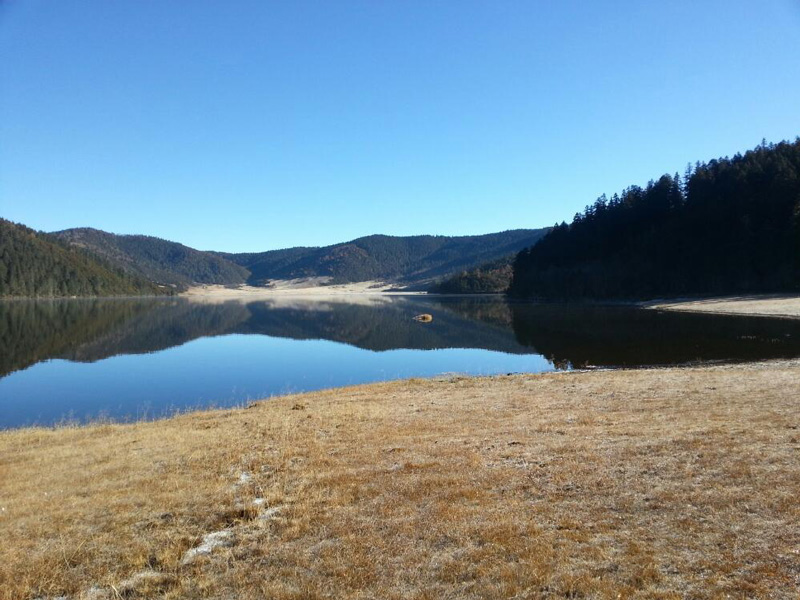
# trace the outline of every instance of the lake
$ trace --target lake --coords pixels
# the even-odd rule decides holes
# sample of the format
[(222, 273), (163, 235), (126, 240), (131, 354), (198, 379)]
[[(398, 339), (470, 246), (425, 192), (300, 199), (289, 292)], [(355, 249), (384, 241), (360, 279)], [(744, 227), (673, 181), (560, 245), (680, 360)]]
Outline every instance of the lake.
[[(23, 301), (0, 301), (0, 428), (109, 419), (121, 421), (155, 418), (194, 408), (234, 406), (274, 395), (400, 378), (433, 376), (456, 373), (481, 375), (590, 367), (649, 366), (715, 361), (746, 361), (800, 356), (800, 321), (662, 312), (629, 307), (573, 306), (508, 302), (496, 297), (362, 296), (329, 300), (310, 300), (287, 297), (251, 302), (196, 303), (183, 298)], [(422, 324), (412, 318), (419, 313), (432, 313), (434, 321)]]

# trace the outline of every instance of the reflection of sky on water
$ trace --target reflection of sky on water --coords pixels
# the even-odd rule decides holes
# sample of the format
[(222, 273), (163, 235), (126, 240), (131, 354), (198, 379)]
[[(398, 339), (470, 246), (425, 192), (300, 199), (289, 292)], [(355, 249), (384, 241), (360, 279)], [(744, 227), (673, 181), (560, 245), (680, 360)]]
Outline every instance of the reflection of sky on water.
[[(0, 302), (0, 428), (35, 423), (46, 425), (71, 417), (79, 421), (104, 416), (116, 419), (157, 417), (190, 407), (227, 406), (273, 395), (384, 380), (453, 372), (479, 374), (550, 370), (553, 362), (560, 366), (648, 366), (713, 361), (747, 361), (800, 356), (800, 321), (660, 312), (621, 306), (570, 305), (505, 302), (502, 298), (428, 297), (386, 297), (379, 303), (305, 301), (199, 304), (173, 299), (139, 299)], [(423, 312), (435, 315), (432, 323), (418, 324), (412, 317)]]
[(107, 416), (116, 419), (157, 417), (173, 411), (191, 407), (228, 406), (273, 395), (400, 378), (432, 376), (443, 373), (491, 374), (513, 372), (538, 372), (553, 369), (546, 359), (536, 354), (509, 354), (477, 349), (397, 350), (374, 352), (331, 341), (302, 341), (258, 335), (229, 335), (201, 339), (156, 353), (116, 356), (93, 363), (79, 363), (52, 359), (0, 379), (0, 427), (12, 427), (35, 423), (49, 425), (68, 417), (81, 420)]

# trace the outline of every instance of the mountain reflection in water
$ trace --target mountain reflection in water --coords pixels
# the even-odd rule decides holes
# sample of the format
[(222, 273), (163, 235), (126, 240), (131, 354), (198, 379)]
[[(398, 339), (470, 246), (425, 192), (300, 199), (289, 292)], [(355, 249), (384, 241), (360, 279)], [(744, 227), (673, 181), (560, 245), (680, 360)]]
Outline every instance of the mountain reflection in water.
[[(54, 375), (39, 364), (58, 359), (71, 364), (158, 353), (151, 362), (170, 355), (170, 365), (181, 363), (171, 354), (160, 352), (206, 338), (202, 357), (220, 377), (249, 379), (241, 364), (231, 371), (214, 353), (221, 347), (220, 336), (240, 336), (226, 341), (229, 356), (258, 352), (258, 369), (267, 369), (289, 358), (275, 356), (278, 340), (306, 340), (299, 364), (290, 365), (302, 380), (278, 386), (279, 374), (273, 374), (251, 393), (269, 393), (406, 376), (435, 374), (438, 366), (465, 372), (541, 371), (555, 367), (668, 365), (699, 361), (739, 361), (800, 356), (800, 321), (652, 311), (628, 307), (575, 306), (507, 302), (499, 297), (365, 296), (317, 300), (281, 297), (264, 301), (201, 303), (180, 299), (121, 299), (0, 302), (0, 427), (55, 420), (42, 406), (42, 379), (48, 377), (60, 385), (58, 396), (78, 393), (69, 386), (87, 385), (94, 375), (84, 371), (77, 380), (61, 373)], [(152, 364), (147, 376), (158, 378), (181, 406), (194, 405), (179, 394), (178, 372), (164, 362), (158, 370)], [(347, 379), (330, 374), (339, 369), (338, 356), (348, 364)], [(36, 404), (38, 412), (29, 421), (22, 417), (26, 403)], [(107, 396), (124, 395), (124, 390), (105, 382)], [(412, 318), (421, 312), (433, 315), (432, 323), (419, 323)], [(253, 346), (254, 339), (276, 340), (271, 346)], [(192, 346), (192, 360), (198, 361), (199, 347)], [(245, 397), (238, 390), (227, 400)], [(470, 349), (468, 354), (457, 354), (454, 349)], [(13, 406), (14, 418), (3, 415)], [(352, 361), (365, 363), (360, 372)], [(452, 349), (448, 354), (426, 352)], [(25, 375), (38, 369), (36, 378)], [(369, 357), (382, 352), (380, 360)], [(111, 408), (112, 417), (122, 414)], [(94, 406), (87, 414), (104, 407)]]

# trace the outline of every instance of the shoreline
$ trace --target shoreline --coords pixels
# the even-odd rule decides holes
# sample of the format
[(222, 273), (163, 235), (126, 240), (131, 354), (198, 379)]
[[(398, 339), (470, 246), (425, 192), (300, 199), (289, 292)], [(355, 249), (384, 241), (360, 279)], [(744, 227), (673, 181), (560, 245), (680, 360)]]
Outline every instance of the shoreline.
[[(431, 294), (425, 291), (414, 291), (399, 289), (388, 283), (371, 281), (336, 285), (321, 285), (315, 280), (294, 280), (273, 283), (272, 287), (241, 286), (233, 289), (222, 286), (195, 286), (177, 296), (195, 301), (264, 300), (287, 297), (292, 297), (322, 300), (334, 299), (345, 301), (350, 298), (405, 296), (446, 297), (507, 297), (499, 294)], [(659, 299), (621, 303), (649, 310), (657, 310), (738, 316), (749, 316), (800, 319), (800, 294), (754, 294), (691, 298)], [(621, 304), (609, 301), (608, 305)]]
[[(193, 286), (182, 292), (167, 295), (129, 296), (32, 297), (14, 297), (0, 298), (1, 302), (16, 301), (126, 300), (147, 300), (184, 299), (195, 302), (218, 302), (281, 299), (334, 300), (345, 302), (352, 300), (376, 299), (392, 297), (419, 297), (500, 298), (512, 302), (538, 302), (534, 300), (510, 298), (501, 293), (471, 294), (444, 294), (398, 288), (389, 283), (371, 281), (345, 284), (323, 285), (305, 280), (273, 282), (270, 287), (209, 285)], [(800, 293), (794, 294), (763, 294), (698, 297), (665, 298), (648, 300), (560, 302), (555, 304), (573, 305), (630, 306), (650, 310), (656, 310), (737, 316), (745, 316), (796, 319), (800, 319)]]
[(319, 299), (334, 297), (362, 296), (393, 296), (426, 295), (426, 291), (413, 291), (397, 288), (392, 284), (384, 282), (370, 281), (342, 284), (323, 284), (319, 280), (327, 278), (313, 278), (296, 280), (276, 281), (265, 287), (260, 287), (244, 285), (235, 287), (228, 287), (221, 285), (194, 286), (177, 295), (191, 300), (256, 300), (290, 296), (305, 297)]
[[(273, 395), (252, 399), (246, 399), (231, 405), (199, 404), (168, 411), (156, 416), (141, 418), (126, 418), (116, 419), (100, 415), (83, 420), (64, 418), (48, 425), (35, 423), (18, 426), (0, 427), (0, 450), (3, 435), (33, 431), (56, 432), (65, 430), (86, 429), (98, 427), (131, 427), (170, 421), (192, 416), (205, 415), (212, 417), (217, 413), (248, 410), (259, 404), (303, 396), (332, 395), (358, 389), (391, 385), (402, 386), (407, 383), (435, 384), (460, 380), (485, 380), (489, 382), (510, 377), (531, 377), (598, 373), (671, 371), (675, 370), (757, 368), (781, 364), (795, 364), (800, 370), (800, 358), (770, 358), (757, 360), (736, 359), (698, 360), (670, 364), (614, 365), (599, 365), (587, 364), (567, 369), (555, 368), (551, 370), (489, 374), (472, 374), (461, 372), (447, 372), (429, 376), (424, 375), (349, 384)], [(286, 302), (297, 300), (291, 296)]]
[[(0, 547), (0, 598), (65, 596), (69, 599), (170, 596), (255, 597), (330, 594), (343, 598), (409, 596), (433, 592), (438, 596), (511, 597), (523, 590), (548, 589), (552, 594), (710, 596), (747, 589), (751, 595), (791, 599), (799, 559), (793, 542), (800, 534), (796, 500), (800, 494), (797, 461), (800, 451), (800, 359), (740, 364), (401, 380), (261, 400), (243, 408), (202, 411), (149, 422), (0, 431), (0, 516), (6, 543)], [(725, 551), (736, 540), (736, 555)]]
[(800, 294), (758, 294), (754, 295), (738, 295), (698, 298), (658, 299), (636, 303), (641, 307), (645, 309), (737, 316), (749, 316), (796, 319), (800, 318)]

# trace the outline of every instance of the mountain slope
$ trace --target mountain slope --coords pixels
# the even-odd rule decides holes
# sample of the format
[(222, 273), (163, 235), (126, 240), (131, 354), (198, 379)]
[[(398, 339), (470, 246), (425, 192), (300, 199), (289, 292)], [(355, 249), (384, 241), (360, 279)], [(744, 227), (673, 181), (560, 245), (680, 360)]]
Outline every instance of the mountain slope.
[(428, 290), (433, 293), (448, 294), (472, 294), (505, 293), (508, 289), (512, 280), (515, 255), (511, 254), (505, 257), (481, 265), (472, 269), (462, 271), (437, 282)]
[(71, 245), (85, 249), (120, 267), (129, 273), (135, 273), (158, 283), (181, 287), (186, 287), (193, 284), (243, 284), (249, 275), (248, 270), (213, 253), (196, 250), (178, 243), (143, 235), (118, 235), (91, 228), (79, 228), (55, 232), (53, 235)]
[(306, 277), (329, 277), (332, 284), (373, 280), (390, 281), (405, 284), (425, 284), (437, 279), (516, 252), (535, 243), (546, 233), (547, 229), (515, 230), (485, 235), (452, 237), (426, 235), (402, 237), (374, 235), (335, 245), (318, 248), (296, 248), (249, 254), (219, 254), (225, 258), (247, 268), (251, 271), (249, 283), (259, 285), (271, 279), (290, 279)]
[(70, 247), (49, 235), (0, 218), (0, 297), (17, 297), (114, 296), (152, 294), (163, 294), (164, 290), (140, 277), (128, 274), (75, 248)]
[(569, 225), (557, 226), (535, 246), (520, 253), (515, 262), (511, 293), (517, 296), (556, 299), (648, 298), (689, 295), (711, 295), (789, 291), (800, 289), (800, 137), (794, 143), (764, 144), (745, 154), (700, 164), (684, 178), (666, 175), (644, 188), (632, 186), (610, 200), (602, 197)]

